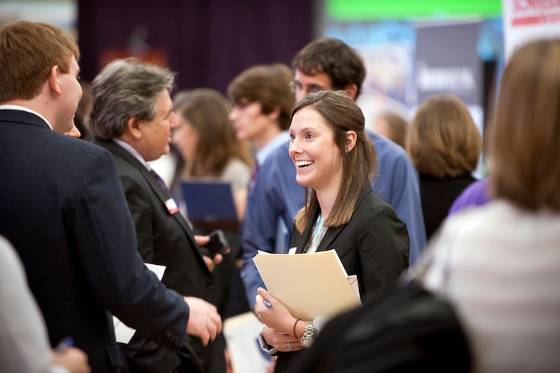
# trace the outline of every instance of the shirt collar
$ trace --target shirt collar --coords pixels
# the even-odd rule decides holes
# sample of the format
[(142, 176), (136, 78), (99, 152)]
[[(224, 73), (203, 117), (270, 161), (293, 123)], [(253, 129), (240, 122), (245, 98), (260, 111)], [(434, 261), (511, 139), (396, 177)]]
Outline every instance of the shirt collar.
[(279, 134), (273, 139), (260, 149), (256, 153), (256, 159), (259, 165), (262, 165), (270, 153), (275, 149), (284, 143), (289, 140), (289, 135), (287, 131), (284, 131)]
[(2, 104), (4, 105), (0, 105), (0, 110), (16, 110), (28, 112), (33, 114), (37, 116), (47, 123), (47, 124), (51, 130), (53, 130), (53, 126), (51, 124), (44, 116), (37, 112), (33, 110), (23, 106), (11, 104)]
[(143, 165), (147, 168), (148, 171), (152, 171), (150, 166), (135, 148), (126, 142), (119, 139), (114, 138), (113, 141), (127, 151), (133, 156)]

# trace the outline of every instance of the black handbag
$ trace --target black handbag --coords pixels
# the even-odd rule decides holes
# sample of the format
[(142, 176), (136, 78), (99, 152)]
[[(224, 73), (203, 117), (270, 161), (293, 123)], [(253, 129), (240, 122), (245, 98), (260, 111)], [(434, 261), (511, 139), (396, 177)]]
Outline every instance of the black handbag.
[(311, 348), (300, 355), (289, 371), (296, 373), (316, 373), (413, 372), (469, 372), (471, 368), (471, 355), (466, 336), (451, 304), (444, 299), (426, 290), (416, 282), (411, 282), (403, 286), (390, 290), (359, 307), (336, 317), (323, 328)]

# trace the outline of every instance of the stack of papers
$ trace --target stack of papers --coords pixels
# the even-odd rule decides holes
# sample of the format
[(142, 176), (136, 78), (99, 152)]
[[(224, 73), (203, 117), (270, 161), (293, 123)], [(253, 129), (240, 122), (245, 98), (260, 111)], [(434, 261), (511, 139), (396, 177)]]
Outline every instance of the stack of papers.
[(270, 294), (282, 301), (290, 310), (294, 317), (304, 320), (311, 320), (317, 317), (328, 318), (349, 308), (360, 305), (360, 299), (357, 279), (355, 275), (348, 276), (335, 250), (293, 255), (287, 254), (272, 254), (260, 252), (253, 259), (260, 274)]

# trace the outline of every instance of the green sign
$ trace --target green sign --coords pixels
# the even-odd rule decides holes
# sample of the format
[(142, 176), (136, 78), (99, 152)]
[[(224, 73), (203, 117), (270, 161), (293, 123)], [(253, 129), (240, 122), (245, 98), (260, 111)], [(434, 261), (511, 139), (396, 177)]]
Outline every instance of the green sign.
[(338, 21), (363, 21), (379, 19), (403, 19), (426, 18), (462, 18), (470, 16), (474, 16), (486, 18), (496, 17), (502, 15), (502, 7), (501, 0), (326, 0), (326, 13), (328, 19)]

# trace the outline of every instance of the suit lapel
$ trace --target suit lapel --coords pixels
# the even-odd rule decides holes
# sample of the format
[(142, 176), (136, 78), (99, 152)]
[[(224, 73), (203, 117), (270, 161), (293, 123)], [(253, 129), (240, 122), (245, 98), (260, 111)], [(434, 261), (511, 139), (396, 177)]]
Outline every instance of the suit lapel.
[(302, 253), (304, 253), (306, 249), (306, 244), (310, 241), (313, 230), (314, 225), (319, 213), (319, 209), (316, 209), (318, 210), (314, 212), (313, 217), (309, 223), (307, 225), (304, 231), (301, 235), (299, 242), (297, 242), (297, 248), (296, 252), (297, 254)]
[(117, 155), (128, 163), (135, 168), (139, 170), (141, 174), (161, 202), (165, 205), (166, 201), (171, 198), (166, 191), (165, 192), (155, 179), (153, 175), (151, 175), (148, 169), (142, 163), (126, 150), (117, 144), (111, 141), (102, 141), (96, 140), (96, 143), (106, 148), (112, 153)]
[[(163, 188), (155, 178), (144, 165), (140, 164), (135, 158), (131, 156), (138, 164), (143, 177), (144, 177), (147, 182), (167, 211), (181, 227), (188, 237), (191, 242), (192, 247), (194, 248), (198, 255), (199, 260), (205, 269), (210, 273), (204, 261), (194, 238), (194, 234), (191, 227), (180, 212), (180, 211), (171, 212), (169, 209), (167, 204), (169, 200), (173, 200), (168, 191), (163, 189)], [(130, 155), (127, 151), (126, 153)]]
[(333, 228), (328, 228), (316, 251), (324, 251), (329, 250), (331, 249), (331, 245), (336, 239), (346, 226), (346, 224), (341, 226)]
[[(318, 247), (316, 251), (322, 251), (329, 250), (329, 247), (343, 230), (345, 225), (333, 228), (328, 228)], [(317, 217), (314, 217), (303, 233), (297, 247), (296, 253), (304, 253), (306, 250), (306, 244), (310, 242)]]
[(164, 206), (164, 207), (172, 216), (185, 232), (193, 247), (197, 253), (200, 261), (205, 269), (210, 273), (204, 261), (196, 243), (192, 229), (183, 217), (181, 213), (178, 211), (172, 214), (168, 210), (166, 202), (171, 199), (172, 199), (167, 190), (163, 190), (163, 188), (145, 166), (134, 157), (134, 156), (117, 144), (111, 141), (105, 141), (96, 139), (96, 143), (104, 147), (120, 157), (129, 163), (134, 167), (139, 170), (141, 174), (160, 201)]
[[(345, 228), (348, 225), (346, 224), (340, 226), (332, 228), (328, 228), (318, 247), (316, 251), (323, 251), (330, 250), (332, 244)], [(367, 195), (372, 192), (369, 184), (361, 193), (357, 201), (354, 211), (354, 213), (357, 211), (360, 205)], [(313, 220), (306, 230), (303, 242), (304, 243), (309, 241), (312, 233), (315, 222), (319, 212), (318, 211)], [(298, 245), (298, 253), (302, 252)]]

